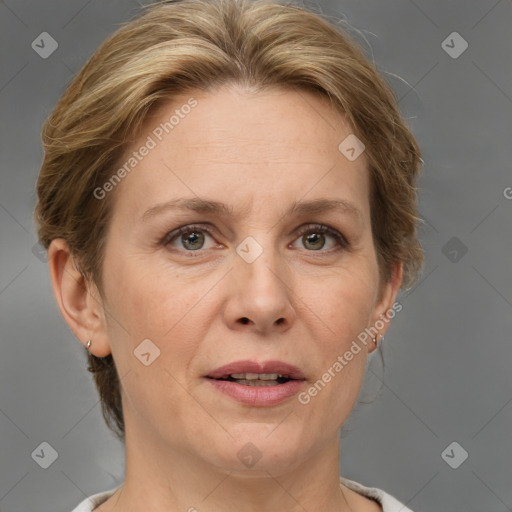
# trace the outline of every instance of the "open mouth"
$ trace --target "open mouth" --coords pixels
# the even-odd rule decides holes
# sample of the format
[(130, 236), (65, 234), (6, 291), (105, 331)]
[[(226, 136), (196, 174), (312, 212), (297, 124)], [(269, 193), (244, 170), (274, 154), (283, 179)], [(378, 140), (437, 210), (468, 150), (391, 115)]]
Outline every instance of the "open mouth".
[(243, 373), (235, 373), (216, 378), (213, 379), (237, 383), (241, 385), (257, 387), (268, 386), (276, 386), (287, 383), (291, 380), (296, 380), (289, 377), (289, 376), (275, 373), (269, 374)]
[(299, 392), (306, 382), (305, 376), (299, 367), (279, 360), (259, 362), (250, 360), (232, 362), (211, 371), (205, 376), (216, 391), (224, 394), (245, 406), (254, 407), (272, 407), (284, 403)]

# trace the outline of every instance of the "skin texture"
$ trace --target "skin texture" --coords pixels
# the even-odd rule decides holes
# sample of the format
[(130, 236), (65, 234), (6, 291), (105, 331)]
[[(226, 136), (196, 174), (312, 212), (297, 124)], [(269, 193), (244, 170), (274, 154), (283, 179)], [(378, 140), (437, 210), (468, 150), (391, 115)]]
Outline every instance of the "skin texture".
[[(392, 305), (401, 283), (401, 265), (395, 266), (390, 283), (380, 283), (370, 223), (369, 175), (364, 154), (351, 163), (337, 148), (351, 131), (342, 116), (323, 98), (304, 91), (283, 89), (254, 93), (234, 85), (207, 92), (191, 91), (158, 108), (146, 121), (139, 138), (127, 152), (127, 158), (145, 142), (154, 129), (192, 96), (199, 102), (115, 188), (115, 210), (108, 234), (103, 271), (105, 296), (101, 297), (95, 287), (82, 281), (71, 260), (66, 242), (54, 239), (49, 250), (49, 264), (55, 295), (63, 316), (80, 341), (92, 340), (91, 352), (100, 357), (113, 353), (121, 378), (126, 431), (126, 478), (123, 487), (101, 507), (101, 511), (182, 511), (194, 507), (199, 511), (268, 511), (272, 510), (379, 511), (381, 506), (339, 484), (339, 431), (354, 406), (363, 379), (367, 354), (376, 348), (370, 341), (306, 406), (295, 396), (273, 407), (250, 407), (218, 392), (204, 376), (211, 370), (235, 360), (281, 360), (299, 367), (306, 377), (305, 390), (319, 379), (365, 328), (372, 326)], [(168, 209), (142, 220), (145, 210), (177, 198), (198, 198), (225, 203), (231, 211), (225, 214)], [(342, 199), (352, 204), (360, 213), (325, 211), (301, 214), (285, 214), (294, 202), (319, 199)], [(187, 250), (180, 235), (166, 246), (159, 241), (179, 227), (199, 223), (212, 227), (200, 250)], [(349, 247), (339, 247), (331, 234), (311, 242), (310, 223), (330, 226), (348, 239)], [(247, 263), (235, 250), (248, 235), (254, 238), (264, 251), (253, 263)], [(160, 350), (159, 357), (146, 367), (133, 353), (143, 339), (150, 339)], [(261, 459), (250, 469), (236, 455), (249, 441), (261, 452)]]

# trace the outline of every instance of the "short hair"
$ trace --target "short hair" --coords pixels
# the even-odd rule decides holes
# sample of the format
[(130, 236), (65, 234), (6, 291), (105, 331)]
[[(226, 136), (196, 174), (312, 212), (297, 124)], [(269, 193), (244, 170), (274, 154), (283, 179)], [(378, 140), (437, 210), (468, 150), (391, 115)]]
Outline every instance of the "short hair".
[[(280, 87), (313, 92), (329, 100), (346, 118), (355, 134), (364, 144), (370, 178), (371, 227), (382, 282), (389, 280), (393, 267), (400, 261), (403, 266), (402, 287), (410, 287), (419, 276), (423, 263), (423, 251), (416, 236), (417, 214), (417, 180), (422, 162), (417, 143), (401, 116), (394, 92), (348, 32), (324, 16), (297, 5), (269, 0), (184, 0), (158, 3), (146, 8), (140, 16), (124, 25), (103, 43), (72, 81), (43, 126), (42, 137), (45, 155), (37, 183), (38, 202), (35, 211), (39, 242), (47, 249), (54, 237), (66, 240), (84, 278), (92, 280), (103, 297), (102, 266), (106, 233), (113, 210), (115, 191), (100, 201), (92, 192), (110, 178), (126, 147), (134, 140), (148, 114), (164, 101), (172, 100), (173, 95), (196, 89), (207, 91), (225, 84), (241, 85), (256, 91)], [(101, 359), (89, 353), (89, 369), (94, 375), (106, 424), (124, 440), (124, 423), (118, 374), (111, 354)]]

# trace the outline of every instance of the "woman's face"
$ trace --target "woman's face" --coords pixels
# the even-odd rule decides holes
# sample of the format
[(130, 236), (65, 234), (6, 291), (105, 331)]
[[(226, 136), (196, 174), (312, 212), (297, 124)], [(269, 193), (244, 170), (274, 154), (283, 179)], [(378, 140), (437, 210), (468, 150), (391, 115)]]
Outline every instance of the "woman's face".
[[(224, 87), (210, 93), (194, 91), (162, 106), (146, 120), (141, 136), (130, 149), (119, 167), (127, 163), (123, 179), (106, 193), (115, 194), (115, 207), (107, 238), (104, 264), (105, 320), (102, 332), (94, 331), (92, 353), (111, 350), (121, 378), (127, 442), (143, 442), (147, 449), (184, 453), (219, 467), (247, 472), (259, 456), (256, 467), (276, 473), (305, 460), (336, 439), (357, 398), (364, 372), (367, 353), (376, 348), (369, 336), (366, 344), (356, 340), (392, 306), (400, 278), (386, 284), (379, 299), (379, 275), (370, 222), (369, 176), (365, 154), (351, 160), (338, 147), (352, 131), (343, 118), (326, 100), (306, 92), (281, 89), (253, 94), (236, 87)], [(243, 373), (292, 374), (298, 379), (284, 384), (273, 381), (245, 383), (247, 375), (235, 375), (236, 382), (211, 378)], [(352, 350), (352, 359), (343, 355)], [(286, 364), (299, 369), (296, 374)]]

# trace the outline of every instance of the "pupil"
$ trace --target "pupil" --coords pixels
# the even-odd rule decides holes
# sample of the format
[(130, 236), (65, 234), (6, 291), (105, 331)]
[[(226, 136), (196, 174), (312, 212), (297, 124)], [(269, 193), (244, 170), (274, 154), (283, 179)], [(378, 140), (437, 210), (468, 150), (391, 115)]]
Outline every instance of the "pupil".
[(313, 250), (317, 250), (322, 248), (323, 247), (325, 242), (324, 237), (323, 235), (316, 233), (312, 233), (304, 236), (305, 246), (310, 245), (310, 246)]
[(190, 233), (182, 235), (182, 240), (184, 247), (189, 249), (194, 250), (200, 249), (204, 242), (204, 233), (191, 232)]

